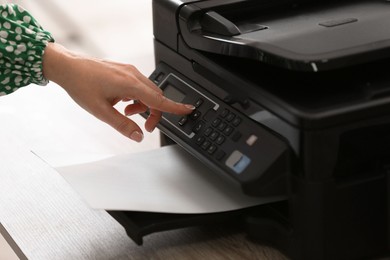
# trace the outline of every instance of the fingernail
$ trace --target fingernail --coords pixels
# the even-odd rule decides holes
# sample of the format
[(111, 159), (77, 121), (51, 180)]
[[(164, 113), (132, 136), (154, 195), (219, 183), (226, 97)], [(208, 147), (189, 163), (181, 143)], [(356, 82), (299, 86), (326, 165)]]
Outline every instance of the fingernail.
[(195, 106), (188, 104), (186, 104), (185, 107), (192, 110), (195, 110)]
[(143, 134), (137, 131), (134, 131), (130, 136), (131, 139), (137, 142), (141, 142), (142, 141), (144, 136), (143, 135)]

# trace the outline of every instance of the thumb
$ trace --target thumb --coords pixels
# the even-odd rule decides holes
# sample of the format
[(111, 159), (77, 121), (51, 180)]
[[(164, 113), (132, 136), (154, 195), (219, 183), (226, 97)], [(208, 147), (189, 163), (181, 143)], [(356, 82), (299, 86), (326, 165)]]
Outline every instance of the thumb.
[(140, 127), (133, 121), (119, 112), (114, 108), (110, 106), (109, 106), (105, 113), (103, 114), (101, 119), (122, 134), (127, 137), (137, 142), (141, 142), (143, 139), (143, 133)]

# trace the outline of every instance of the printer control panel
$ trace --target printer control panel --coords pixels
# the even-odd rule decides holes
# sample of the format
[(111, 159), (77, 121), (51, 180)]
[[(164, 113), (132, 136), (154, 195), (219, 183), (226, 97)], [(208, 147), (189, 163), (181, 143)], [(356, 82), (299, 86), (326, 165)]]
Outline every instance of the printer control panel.
[(150, 77), (163, 91), (165, 96), (177, 102), (193, 104), (196, 108), (190, 115), (177, 115), (164, 113), (159, 125), (160, 130), (180, 145), (213, 168), (231, 176), (242, 184), (261, 186), (261, 182), (274, 181), (274, 178), (280, 178), (286, 162), (287, 146), (284, 140), (269, 130), (248, 118), (232, 107), (216, 97), (187, 78), (163, 63)]

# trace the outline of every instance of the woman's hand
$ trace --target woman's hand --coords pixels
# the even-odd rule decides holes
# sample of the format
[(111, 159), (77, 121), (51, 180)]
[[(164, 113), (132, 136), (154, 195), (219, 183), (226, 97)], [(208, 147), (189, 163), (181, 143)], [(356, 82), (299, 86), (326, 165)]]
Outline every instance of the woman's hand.
[[(75, 54), (55, 43), (50, 43), (45, 49), (43, 60), (43, 71), (46, 78), (62, 86), (73, 99), (83, 108), (99, 119), (110, 125), (124, 135), (138, 142), (142, 141), (143, 135), (141, 128), (133, 121), (126, 116), (144, 112), (150, 109), (150, 115), (147, 119), (145, 125), (145, 130), (152, 132), (161, 118), (162, 111), (177, 114), (190, 114), (194, 108), (192, 105), (188, 105), (177, 103), (163, 96), (162, 91), (147, 78), (142, 75), (134, 66), (96, 59)], [(113, 106), (120, 101), (132, 101), (136, 101), (125, 108), (124, 115), (117, 111)]]

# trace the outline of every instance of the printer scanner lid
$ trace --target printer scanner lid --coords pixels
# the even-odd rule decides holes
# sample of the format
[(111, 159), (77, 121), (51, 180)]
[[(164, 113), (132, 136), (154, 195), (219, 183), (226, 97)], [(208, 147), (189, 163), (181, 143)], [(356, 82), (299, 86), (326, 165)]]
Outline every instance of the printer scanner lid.
[(343, 0), (314, 1), (310, 0), (278, 0), (209, 0), (207, 1), (191, 1), (183, 5), (179, 12), (179, 29), (184, 41), (189, 47), (199, 50), (229, 56), (252, 59), (291, 70), (313, 72), (336, 69), (389, 57), (390, 53), (390, 2), (383, 0), (357, 0), (353, 1)]

